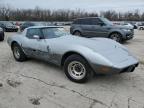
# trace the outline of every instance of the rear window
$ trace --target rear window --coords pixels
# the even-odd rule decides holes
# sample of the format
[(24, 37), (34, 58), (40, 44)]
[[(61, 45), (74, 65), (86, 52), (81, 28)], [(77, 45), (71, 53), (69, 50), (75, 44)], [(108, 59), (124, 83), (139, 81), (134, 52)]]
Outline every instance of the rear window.
[(75, 20), (73, 24), (81, 24), (86, 25), (90, 25), (90, 19), (78, 19), (76, 20)]
[(76, 20), (72, 23), (75, 24), (79, 24), (78, 20)]

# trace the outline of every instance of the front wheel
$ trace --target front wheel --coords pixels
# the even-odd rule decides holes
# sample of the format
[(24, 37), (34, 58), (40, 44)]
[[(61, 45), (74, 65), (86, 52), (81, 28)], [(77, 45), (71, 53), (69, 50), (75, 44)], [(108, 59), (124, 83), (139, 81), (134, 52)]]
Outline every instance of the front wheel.
[(26, 60), (26, 56), (20, 46), (16, 43), (15, 42), (12, 46), (12, 49), (15, 60), (21, 62)]
[(94, 75), (92, 73), (91, 67), (90, 67), (85, 59), (79, 55), (74, 54), (74, 55), (69, 56), (66, 60), (64, 64), (64, 70), (66, 75), (71, 81), (79, 83), (83, 83), (87, 82), (90, 77), (90, 76)]
[(113, 41), (121, 42), (122, 40), (121, 34), (117, 33), (113, 33), (110, 35), (110, 39), (115, 40)]

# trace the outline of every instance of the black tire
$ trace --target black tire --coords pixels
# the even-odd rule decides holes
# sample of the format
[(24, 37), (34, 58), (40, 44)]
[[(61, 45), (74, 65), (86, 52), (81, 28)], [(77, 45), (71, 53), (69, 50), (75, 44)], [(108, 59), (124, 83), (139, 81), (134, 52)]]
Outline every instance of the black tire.
[(120, 43), (122, 42), (122, 37), (120, 33), (114, 33), (110, 34), (109, 38), (116, 41)]
[[(64, 65), (64, 71), (66, 75), (68, 78), (69, 79), (74, 82), (80, 83), (84, 83), (88, 81), (93, 75), (93, 72), (91, 68), (85, 59), (79, 55), (75, 54), (74, 54), (70, 56), (65, 60)], [(70, 74), (69, 68), (72, 62), (73, 64), (74, 62), (78, 62), (78, 63), (82, 64), (83, 67), (80, 68), (83, 68), (78, 71), (82, 72), (80, 71), (85, 70), (83, 74), (82, 73), (82, 77), (80, 76), (78, 76), (82, 78), (77, 78), (79, 79), (72, 77), (74, 76)], [(75, 69), (76, 71), (76, 67), (75, 65)]]
[(0, 40), (0, 41), (4, 41), (5, 34), (3, 33), (5, 32), (1, 33)]
[(4, 36), (1, 36), (0, 39), (0, 41), (4, 41)]
[(18, 29), (16, 29), (15, 32), (18, 32)]
[(81, 36), (81, 32), (77, 31), (76, 31), (72, 34), (76, 36)]
[(139, 30), (142, 30), (144, 28), (140, 27)]
[(138, 28), (135, 24), (134, 27), (134, 29), (137, 29)]
[[(15, 42), (12, 46), (12, 49), (14, 57), (16, 61), (21, 62), (25, 61), (27, 57), (26, 56), (20, 46), (16, 43)], [(19, 56), (20, 57), (16, 56), (15, 52), (16, 54), (16, 50), (18, 54), (19, 52)]]

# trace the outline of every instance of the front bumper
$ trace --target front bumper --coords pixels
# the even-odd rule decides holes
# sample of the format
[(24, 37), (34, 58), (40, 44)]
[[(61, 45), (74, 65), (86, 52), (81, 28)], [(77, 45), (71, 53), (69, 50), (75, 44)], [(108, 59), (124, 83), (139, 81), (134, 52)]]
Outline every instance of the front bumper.
[(100, 74), (117, 74), (129, 72), (133, 72), (136, 68), (137, 66), (138, 68), (139, 63), (135, 63), (137, 64), (133, 64), (122, 68), (112, 67), (110, 67), (99, 65), (94, 64), (96, 65), (93, 64), (93, 68), (92, 68), (95, 73)]
[(120, 73), (129, 72), (133, 72), (134, 71), (137, 66), (138, 68), (139, 63), (132, 65), (125, 68), (120, 71)]
[(134, 30), (132, 28), (130, 32), (126, 32), (125, 35), (125, 39), (124, 37), (125, 40), (129, 40), (133, 38), (134, 36)]
[(93, 70), (95, 73), (104, 74), (115, 74), (129, 72), (133, 72), (134, 71), (137, 66), (138, 68), (139, 63), (137, 59), (133, 57), (129, 57), (128, 59), (122, 62), (118, 63), (113, 63), (113, 65), (111, 66), (97, 65), (99, 64), (93, 63), (92, 62), (91, 66)]

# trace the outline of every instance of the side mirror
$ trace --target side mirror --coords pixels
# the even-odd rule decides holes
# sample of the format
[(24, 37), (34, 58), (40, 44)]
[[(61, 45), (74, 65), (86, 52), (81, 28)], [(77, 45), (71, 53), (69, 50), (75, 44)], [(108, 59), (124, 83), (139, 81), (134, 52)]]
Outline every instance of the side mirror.
[(33, 38), (39, 40), (40, 38), (40, 36), (36, 35), (34, 35)]

